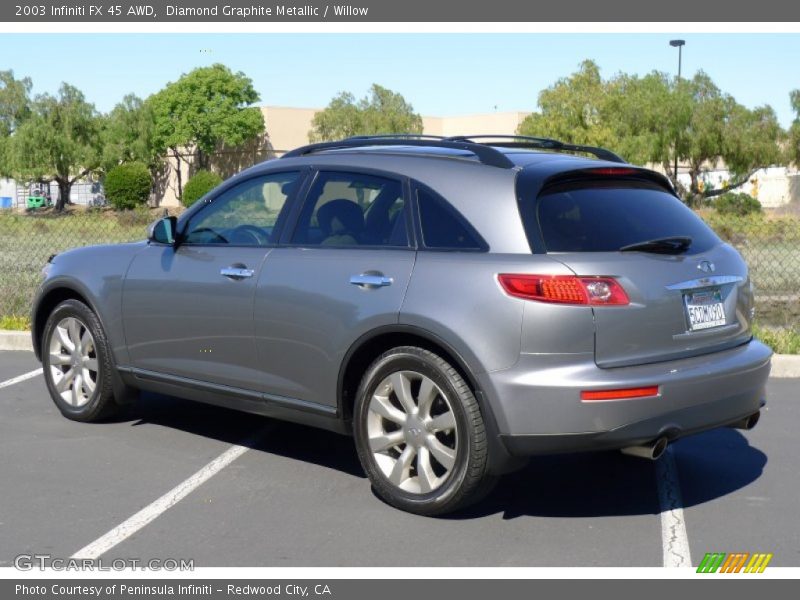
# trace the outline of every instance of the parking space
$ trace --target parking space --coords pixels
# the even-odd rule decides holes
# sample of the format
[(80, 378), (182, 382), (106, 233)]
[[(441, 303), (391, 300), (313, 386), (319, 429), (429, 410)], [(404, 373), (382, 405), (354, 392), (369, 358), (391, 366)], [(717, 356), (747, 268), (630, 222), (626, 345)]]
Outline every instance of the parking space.
[[(66, 557), (96, 540), (188, 478), (231, 447), (249, 439), (251, 448), (139, 529), (117, 536), (106, 558), (193, 558), (197, 566), (458, 566), (481, 565), (580, 566), (661, 566), (663, 559), (661, 512), (655, 464), (614, 452), (539, 458), (522, 471), (503, 478), (495, 492), (479, 505), (444, 519), (414, 517), (387, 507), (371, 493), (348, 437), (149, 393), (125, 415), (110, 424), (90, 425), (70, 422), (58, 415), (40, 376), (0, 389), (0, 479), (3, 491), (0, 506), (0, 566), (9, 565), (19, 553), (45, 553)], [(694, 564), (708, 551), (774, 552), (773, 565), (797, 566), (800, 529), (794, 505), (800, 484), (796, 476), (794, 435), (800, 425), (797, 380), (770, 380), (769, 409), (754, 432), (720, 430), (680, 441), (673, 446), (688, 538)], [(29, 353), (0, 352), (0, 383), (38, 367)]]

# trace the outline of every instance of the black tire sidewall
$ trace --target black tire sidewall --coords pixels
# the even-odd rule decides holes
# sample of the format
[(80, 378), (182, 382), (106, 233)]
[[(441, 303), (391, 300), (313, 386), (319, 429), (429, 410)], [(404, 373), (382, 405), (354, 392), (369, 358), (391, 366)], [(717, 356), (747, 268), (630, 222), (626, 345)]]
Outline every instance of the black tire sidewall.
[[(49, 316), (44, 329), (42, 340), (42, 363), (46, 385), (54, 402), (61, 413), (71, 419), (83, 421), (92, 420), (104, 410), (106, 402), (113, 401), (109, 396), (111, 387), (110, 357), (104, 332), (97, 317), (93, 311), (83, 303), (76, 300), (67, 300), (58, 305)], [(58, 323), (68, 317), (76, 318), (89, 330), (94, 340), (94, 346), (98, 364), (97, 379), (95, 389), (89, 401), (81, 407), (75, 407), (65, 402), (56, 389), (51, 376), (49, 359), (51, 338)]]
[[(356, 408), (354, 416), (354, 432), (359, 459), (379, 495), (392, 505), (411, 512), (436, 512), (436, 508), (446, 504), (459, 492), (468, 472), (473, 442), (467, 414), (458, 391), (448, 375), (440, 369), (438, 365), (423, 354), (418, 354), (408, 349), (396, 349), (383, 355), (371, 365), (365, 374), (356, 396)], [(384, 378), (396, 371), (415, 371), (428, 377), (435, 382), (446, 395), (455, 416), (457, 425), (458, 447), (455, 465), (444, 485), (426, 495), (402, 491), (388, 480), (376, 463), (369, 445), (366, 423), (370, 400), (376, 388)]]

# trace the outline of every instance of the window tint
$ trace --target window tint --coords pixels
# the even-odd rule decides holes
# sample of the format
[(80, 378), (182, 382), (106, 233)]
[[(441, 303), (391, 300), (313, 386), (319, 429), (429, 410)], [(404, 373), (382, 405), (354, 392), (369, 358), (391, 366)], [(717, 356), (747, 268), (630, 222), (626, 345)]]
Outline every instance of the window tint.
[(557, 188), (541, 196), (538, 201), (538, 221), (547, 252), (600, 252), (615, 251), (626, 245), (665, 237), (688, 236), (693, 240), (688, 253), (702, 252), (716, 244), (719, 240), (709, 227), (677, 198), (655, 186), (630, 182), (616, 182), (611, 185), (584, 185)]
[(423, 242), (426, 248), (438, 249), (481, 250), (485, 249), (485, 244), (463, 217), (442, 198), (429, 190), (421, 189), (417, 193)]
[(400, 181), (368, 175), (351, 173), (321, 172), (309, 192), (291, 241), (296, 244), (338, 247), (377, 246), (408, 246), (408, 242), (402, 185)]
[(277, 219), (299, 176), (296, 172), (267, 175), (250, 179), (228, 190), (195, 215), (186, 228), (185, 243), (194, 244), (224, 244), (244, 246), (258, 246), (274, 243), (273, 234)]

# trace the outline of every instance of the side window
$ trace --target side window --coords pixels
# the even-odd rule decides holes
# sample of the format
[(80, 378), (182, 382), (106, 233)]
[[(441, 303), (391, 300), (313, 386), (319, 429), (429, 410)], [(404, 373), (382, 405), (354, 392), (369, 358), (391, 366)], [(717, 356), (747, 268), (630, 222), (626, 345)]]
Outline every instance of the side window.
[(192, 217), (186, 229), (183, 243), (192, 244), (224, 244), (242, 246), (262, 246), (275, 242), (273, 234), (277, 219), (288, 197), (299, 180), (299, 172), (288, 172), (261, 176), (247, 180), (229, 189)]
[(422, 236), (422, 243), (425, 248), (434, 249), (478, 251), (486, 249), (486, 245), (479, 235), (456, 210), (437, 194), (429, 190), (418, 188), (417, 195)]
[(397, 247), (408, 246), (403, 188), (400, 181), (381, 177), (355, 173), (321, 172), (310, 189), (291, 240), (292, 244), (338, 247), (378, 246)]

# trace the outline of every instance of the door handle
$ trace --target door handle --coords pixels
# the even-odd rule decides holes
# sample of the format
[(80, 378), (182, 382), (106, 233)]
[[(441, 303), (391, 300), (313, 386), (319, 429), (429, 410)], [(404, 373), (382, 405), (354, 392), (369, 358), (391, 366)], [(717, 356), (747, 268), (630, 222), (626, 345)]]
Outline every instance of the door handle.
[(244, 267), (238, 267), (232, 266), (220, 269), (220, 274), (225, 277), (238, 280), (252, 277), (255, 272), (253, 269), (249, 269)]
[(393, 279), (382, 274), (378, 274), (362, 273), (363, 274), (351, 276), (350, 281), (351, 284), (366, 288), (372, 288), (389, 286), (393, 283)]

